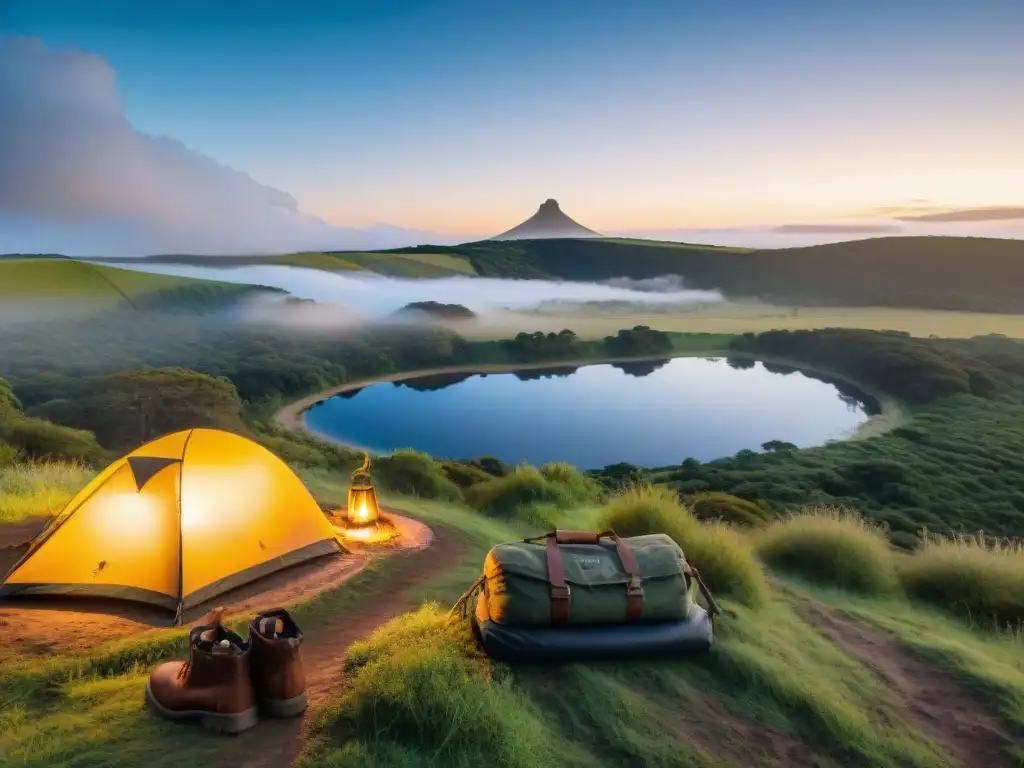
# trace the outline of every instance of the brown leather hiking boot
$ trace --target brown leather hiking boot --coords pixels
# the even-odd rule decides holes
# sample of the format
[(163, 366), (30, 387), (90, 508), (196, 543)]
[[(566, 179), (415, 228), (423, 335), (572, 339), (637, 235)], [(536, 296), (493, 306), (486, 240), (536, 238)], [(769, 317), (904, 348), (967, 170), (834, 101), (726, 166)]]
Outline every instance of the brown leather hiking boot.
[(198, 719), (205, 727), (227, 733), (238, 733), (254, 726), (258, 721), (258, 712), (250, 676), (250, 648), (241, 637), (218, 624), (195, 626), (189, 633), (189, 659), (184, 662), (170, 662), (159, 665), (151, 674), (146, 690), (146, 701), (152, 711), (165, 718), (173, 720)]
[(303, 638), (302, 632), (285, 609), (274, 609), (259, 614), (250, 622), (251, 670), (252, 680), (258, 705), (262, 713), (272, 717), (290, 717), (299, 715), (308, 707), (305, 676), (299, 647)]

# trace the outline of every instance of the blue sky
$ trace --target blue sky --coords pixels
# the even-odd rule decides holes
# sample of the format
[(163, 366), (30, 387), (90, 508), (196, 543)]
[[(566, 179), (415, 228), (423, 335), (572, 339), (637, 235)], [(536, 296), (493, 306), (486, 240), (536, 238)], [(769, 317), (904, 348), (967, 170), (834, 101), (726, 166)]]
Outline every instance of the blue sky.
[(142, 132), (174, 137), (190, 148), (294, 196), (302, 210), (337, 225), (360, 227), (379, 222), (436, 231), (489, 234), (517, 224), (549, 196), (587, 226), (607, 230), (760, 225), (870, 217), (875, 208), (923, 200), (936, 207), (1018, 206), (1024, 199), (1024, 5), (1018, 0), (862, 2), (695, 2), (399, 0), (364, 2), (196, 2), (10, 0), (0, 11), (0, 30), (40, 38), (48, 49), (71, 47), (99, 55), (112, 67), (128, 121)]

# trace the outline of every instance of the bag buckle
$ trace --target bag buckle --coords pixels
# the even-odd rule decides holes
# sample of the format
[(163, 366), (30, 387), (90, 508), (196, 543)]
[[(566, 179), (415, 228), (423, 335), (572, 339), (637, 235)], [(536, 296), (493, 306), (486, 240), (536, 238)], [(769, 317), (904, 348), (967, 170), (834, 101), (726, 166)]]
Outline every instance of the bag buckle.
[(565, 584), (566, 585), (550, 585), (550, 598), (557, 600), (570, 600), (571, 592), (569, 585)]
[(627, 596), (643, 596), (644, 592), (641, 579), (634, 575), (627, 584)]

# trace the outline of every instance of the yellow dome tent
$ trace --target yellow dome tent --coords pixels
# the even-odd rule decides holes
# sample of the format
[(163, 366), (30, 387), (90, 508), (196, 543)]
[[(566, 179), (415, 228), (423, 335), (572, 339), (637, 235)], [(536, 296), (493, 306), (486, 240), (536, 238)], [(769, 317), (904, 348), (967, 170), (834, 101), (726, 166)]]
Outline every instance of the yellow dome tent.
[(274, 454), (243, 437), (217, 430), (199, 428), (167, 435), (145, 445), (108, 467), (74, 498), (36, 538), (0, 586), (0, 595), (74, 595), (121, 598), (154, 604), (175, 611), (177, 623), (183, 611), (231, 589), (288, 566), (342, 549), (329, 522), (299, 478)]

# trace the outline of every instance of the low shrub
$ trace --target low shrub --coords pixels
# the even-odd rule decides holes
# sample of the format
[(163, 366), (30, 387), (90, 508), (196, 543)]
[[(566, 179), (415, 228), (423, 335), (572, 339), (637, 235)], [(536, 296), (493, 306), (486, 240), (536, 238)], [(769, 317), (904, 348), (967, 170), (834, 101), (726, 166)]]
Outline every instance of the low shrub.
[(921, 543), (920, 538), (915, 534), (907, 531), (897, 530), (891, 530), (888, 535), (889, 543), (897, 549), (912, 552), (918, 549)]
[(455, 501), (462, 498), (462, 494), (458, 486), (453, 483), (444, 472), (442, 465), (427, 454), (408, 449), (403, 449), (385, 457), (375, 460), (373, 467), (374, 476), (384, 488), (402, 494), (418, 496), (422, 498), (446, 501)]
[(550, 481), (535, 467), (523, 464), (504, 477), (497, 477), (466, 489), (465, 498), (468, 504), (481, 512), (510, 518), (517, 515), (520, 509), (535, 504), (550, 504), (562, 509), (571, 505), (573, 499), (563, 484)]
[(750, 543), (742, 534), (723, 523), (699, 523), (679, 501), (672, 490), (663, 486), (638, 485), (624, 490), (613, 497), (605, 507), (600, 517), (600, 527), (613, 530), (621, 536), (635, 536), (653, 533), (665, 533), (678, 543), (688, 559), (699, 571), (703, 580), (713, 593), (729, 597), (753, 608), (763, 604), (768, 594), (767, 582)]
[(620, 536), (635, 536), (656, 533), (666, 533), (676, 538), (677, 528), (694, 527), (696, 523), (671, 489), (664, 486), (637, 484), (626, 488), (615, 494), (605, 506), (600, 518), (600, 527), (613, 530)]
[(981, 535), (949, 537), (926, 536), (916, 554), (901, 561), (898, 571), (901, 582), (908, 596), (931, 603), (977, 622), (1020, 628), (1024, 623), (1024, 545), (985, 540)]
[(442, 468), (446, 475), (454, 484), (463, 489), (467, 488), (479, 483), (490, 480), (494, 477), (476, 466), (462, 462), (450, 461), (442, 462)]
[(540, 468), (540, 472), (548, 481), (562, 486), (570, 499), (576, 503), (597, 501), (604, 495), (604, 488), (593, 478), (582, 472), (573, 465), (565, 462), (543, 464)]
[(254, 436), (258, 443), (269, 450), (288, 464), (294, 464), (314, 468), (328, 468), (328, 459), (323, 453), (312, 446), (294, 442), (284, 437), (264, 434), (258, 434)]
[(702, 521), (706, 521), (719, 519), (732, 524), (745, 527), (762, 527), (770, 522), (771, 516), (757, 503), (726, 493), (714, 492), (698, 493), (688, 500), (688, 506), (693, 516)]
[(42, 419), (29, 417), (17, 417), (0, 425), (0, 437), (26, 458), (41, 460), (65, 460), (96, 464), (109, 460), (110, 457), (99, 444), (91, 432), (58, 425)]
[(757, 537), (757, 550), (762, 561), (772, 568), (793, 573), (815, 582), (828, 584), (871, 594), (883, 594), (893, 591), (897, 585), (894, 561), (885, 531), (849, 511), (835, 508), (811, 508), (779, 520), (760, 532)]
[(728, 524), (718, 521), (699, 524), (686, 532), (690, 534), (679, 542), (690, 562), (698, 569), (702, 579), (713, 593), (726, 595), (745, 605), (755, 608), (765, 604), (769, 594), (769, 588), (763, 569), (757, 559), (753, 544), (748, 537)]
[(0, 441), (0, 469), (6, 468), (15, 464), (18, 458), (18, 452), (14, 447)]
[(322, 707), (312, 727), (307, 763), (358, 766), (379, 764), (364, 758), (381, 754), (401, 755), (403, 765), (489, 765), (517, 768), (551, 764), (555, 754), (550, 731), (533, 703), (514, 688), (510, 679), (489, 664), (476, 648), (466, 621), (448, 625), (446, 611), (430, 603), (414, 613), (403, 615), (383, 625), (366, 640), (351, 645), (346, 661), (345, 691)]
[(20, 522), (29, 517), (51, 515), (60, 511), (80, 489), (86, 485), (93, 475), (92, 470), (82, 464), (61, 462), (27, 462), (0, 468), (0, 524)]
[(491, 456), (483, 456), (469, 460), (467, 463), (482, 470), (493, 477), (502, 477), (507, 475), (512, 471), (512, 467), (510, 467), (499, 459)]

